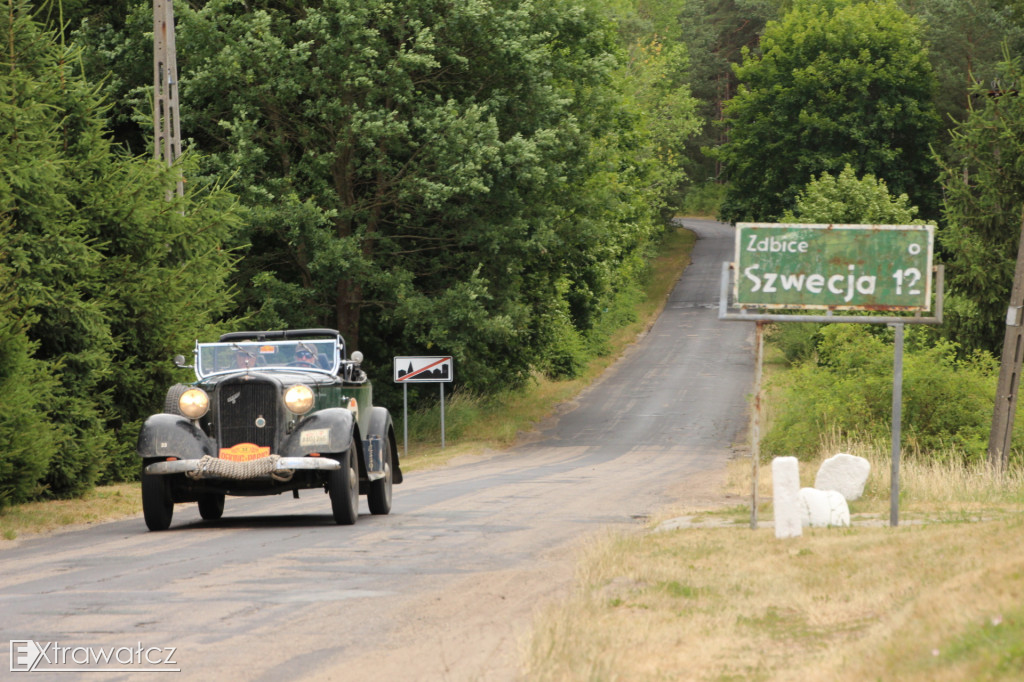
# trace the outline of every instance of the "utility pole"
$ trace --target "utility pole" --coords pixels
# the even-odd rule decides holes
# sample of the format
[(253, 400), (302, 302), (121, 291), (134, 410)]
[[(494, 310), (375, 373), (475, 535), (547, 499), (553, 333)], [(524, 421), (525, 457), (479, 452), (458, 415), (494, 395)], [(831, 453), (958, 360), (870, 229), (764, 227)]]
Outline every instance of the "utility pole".
[(1010, 449), (1019, 388), (1020, 375), (1024, 361), (1024, 210), (1022, 210), (1021, 232), (1009, 307), (1007, 312), (1005, 333), (988, 452), (989, 464), (994, 472), (1001, 473), (1007, 466)]
[[(154, 70), (154, 107), (153, 111), (155, 152), (154, 158), (165, 161), (168, 166), (172, 166), (181, 154), (176, 49), (173, 7), (173, 0), (153, 0)], [(179, 177), (177, 184), (177, 197), (183, 197), (183, 178)]]

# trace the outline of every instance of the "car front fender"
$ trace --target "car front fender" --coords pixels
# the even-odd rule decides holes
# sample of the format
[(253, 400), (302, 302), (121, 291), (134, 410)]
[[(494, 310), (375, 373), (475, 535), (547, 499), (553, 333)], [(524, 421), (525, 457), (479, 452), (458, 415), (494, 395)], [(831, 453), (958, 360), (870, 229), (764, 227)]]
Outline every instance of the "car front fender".
[(142, 459), (156, 458), (163, 459), (174, 457), (180, 459), (198, 459), (206, 455), (215, 455), (217, 449), (213, 441), (196, 424), (185, 417), (166, 413), (153, 414), (144, 423), (138, 436), (137, 452)]
[(282, 444), (280, 455), (287, 457), (305, 456), (314, 453), (338, 453), (346, 451), (354, 438), (358, 440), (353, 412), (343, 408), (328, 408), (319, 411), (306, 418), (293, 433), (289, 434)]

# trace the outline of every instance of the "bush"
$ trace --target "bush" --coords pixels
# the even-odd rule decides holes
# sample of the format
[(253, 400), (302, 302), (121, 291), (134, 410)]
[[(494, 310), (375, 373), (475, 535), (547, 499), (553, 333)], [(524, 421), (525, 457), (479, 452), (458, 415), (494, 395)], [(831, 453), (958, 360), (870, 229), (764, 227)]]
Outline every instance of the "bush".
[[(879, 438), (891, 438), (893, 330), (876, 333), (862, 325), (838, 324), (822, 326), (816, 361), (806, 360), (771, 381), (779, 398), (773, 423), (762, 442), (762, 450), (767, 456), (792, 455), (805, 460), (818, 455), (824, 434), (861, 441)], [(990, 354), (978, 353), (965, 359), (957, 359), (957, 345), (940, 341), (932, 346), (915, 348), (913, 342), (905, 345), (903, 375), (902, 442), (909, 455), (916, 451), (938, 460), (958, 456), (970, 461), (985, 459), (997, 376), (997, 364)]]
[(766, 330), (766, 341), (780, 350), (787, 362), (791, 365), (814, 359), (818, 342), (821, 338), (820, 332), (821, 324), (805, 322), (795, 322), (791, 323), (774, 323)]
[(688, 216), (717, 216), (719, 208), (726, 190), (726, 184), (710, 181), (700, 184), (691, 186), (685, 193), (680, 210), (680, 214)]

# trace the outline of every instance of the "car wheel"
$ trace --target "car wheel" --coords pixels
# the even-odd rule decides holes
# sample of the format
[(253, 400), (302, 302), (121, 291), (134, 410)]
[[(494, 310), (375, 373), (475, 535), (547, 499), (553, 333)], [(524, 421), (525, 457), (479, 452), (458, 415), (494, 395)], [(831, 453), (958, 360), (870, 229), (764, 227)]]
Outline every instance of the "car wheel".
[(152, 531), (160, 531), (165, 530), (170, 526), (173, 514), (173, 502), (170, 491), (170, 482), (166, 476), (160, 475), (148, 475), (143, 473), (141, 477), (141, 488), (144, 517), (147, 527)]
[(354, 442), (350, 442), (349, 448), (337, 458), (342, 465), (340, 469), (329, 471), (327, 484), (335, 522), (340, 525), (351, 525), (355, 523), (358, 515), (359, 479)]
[(214, 521), (219, 519), (223, 516), (225, 494), (209, 493), (207, 494), (202, 494), (198, 496), (198, 505), (201, 518), (208, 521)]
[(368, 505), (371, 513), (377, 515), (385, 515), (391, 511), (393, 478), (392, 469), (392, 458), (390, 442), (390, 438), (386, 437), (383, 440), (384, 477), (380, 479), (370, 482), (368, 494)]

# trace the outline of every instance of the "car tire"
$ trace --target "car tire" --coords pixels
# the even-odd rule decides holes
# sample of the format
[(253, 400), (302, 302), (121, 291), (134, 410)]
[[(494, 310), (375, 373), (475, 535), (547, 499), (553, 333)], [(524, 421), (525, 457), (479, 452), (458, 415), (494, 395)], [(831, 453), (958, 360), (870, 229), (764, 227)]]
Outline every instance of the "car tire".
[(355, 523), (358, 516), (359, 478), (356, 457), (355, 441), (351, 441), (348, 450), (336, 457), (342, 465), (340, 469), (327, 472), (327, 486), (331, 502), (333, 517), (336, 523), (340, 525), (351, 525)]
[(367, 499), (370, 512), (375, 515), (385, 515), (390, 512), (392, 503), (393, 467), (390, 438), (386, 436), (383, 440), (383, 454), (385, 474), (383, 478), (370, 482)]
[(179, 400), (181, 396), (190, 386), (183, 384), (176, 384), (169, 387), (165, 400), (164, 413), (184, 416), (179, 407)]
[(215, 521), (220, 519), (223, 515), (225, 498), (225, 494), (209, 493), (198, 495), (197, 501), (201, 518), (208, 521)]
[(143, 473), (141, 477), (141, 490), (145, 523), (150, 531), (161, 531), (169, 528), (173, 515), (173, 501), (170, 490), (170, 482), (165, 475), (148, 475)]

